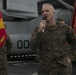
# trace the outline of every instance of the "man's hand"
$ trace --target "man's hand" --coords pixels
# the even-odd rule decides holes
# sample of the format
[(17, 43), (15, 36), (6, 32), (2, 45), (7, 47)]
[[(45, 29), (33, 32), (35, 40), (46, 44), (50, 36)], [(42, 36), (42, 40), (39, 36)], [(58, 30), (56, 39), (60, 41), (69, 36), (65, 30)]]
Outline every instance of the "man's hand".
[(38, 31), (41, 32), (42, 31), (43, 33), (43, 29), (47, 28), (46, 27), (46, 20), (42, 20), (40, 23)]

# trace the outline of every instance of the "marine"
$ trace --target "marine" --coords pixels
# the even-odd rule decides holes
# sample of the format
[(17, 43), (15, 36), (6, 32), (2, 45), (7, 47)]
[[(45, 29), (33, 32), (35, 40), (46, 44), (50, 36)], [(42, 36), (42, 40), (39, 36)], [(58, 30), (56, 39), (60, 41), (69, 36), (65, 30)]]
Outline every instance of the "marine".
[[(38, 75), (71, 75), (68, 70), (68, 67), (72, 60), (75, 59), (75, 58), (71, 56), (73, 52), (74, 55), (76, 52), (76, 38), (75, 36), (72, 28), (66, 25), (60, 25), (58, 22), (58, 26), (54, 18), (55, 11), (53, 5), (48, 3), (44, 3), (42, 6), (42, 16), (46, 18), (44, 19), (42, 19), (39, 24), (39, 25), (34, 31), (32, 34), (32, 36), (30, 42), (30, 47), (32, 50), (37, 51), (38, 48), (39, 50), (39, 60), (38, 73), (37, 71)], [(69, 43), (71, 46), (71, 48), (69, 48)], [(72, 51), (72, 53), (70, 52), (68, 51)]]
[[(43, 70), (43, 74), (38, 74), (41, 75), (51, 75), (53, 74), (48, 74), (51, 72), (49, 71), (53, 71), (51, 73), (55, 74), (54, 75), (63, 75), (63, 74), (59, 72), (62, 72), (63, 71), (65, 75), (67, 75), (69, 75), (68, 71), (65, 69), (66, 66), (68, 70), (67, 64), (68, 65), (67, 59), (66, 59), (68, 56), (69, 50), (68, 46), (69, 48), (69, 44), (67, 44), (69, 41), (69, 43), (73, 44), (71, 43), (75, 43), (75, 45), (76, 45), (76, 40), (74, 40), (75, 39), (73, 33), (72, 29), (69, 27), (65, 25), (59, 26), (61, 25), (54, 25), (52, 26), (46, 27), (45, 32), (38, 33), (38, 28), (36, 28), (32, 35), (32, 37), (30, 42), (30, 46), (32, 50), (36, 50), (39, 46), (40, 53), (39, 51), (39, 58), (40, 56), (39, 63), (38, 73), (42, 73), (41, 70), (42, 72)], [(70, 41), (68, 37), (71, 37), (72, 40), (71, 41)], [(72, 49), (73, 53), (75, 50), (74, 48), (73, 50), (74, 46)], [(70, 60), (71, 58), (73, 59), (75, 59), (71, 57), (69, 53)], [(75, 42), (71, 42), (73, 40)], [(69, 33), (70, 31), (71, 35)], [(64, 67), (63, 68), (63, 69), (60, 68)], [(67, 72), (67, 74), (66, 74), (66, 70)], [(58, 74), (57, 72), (58, 72), (60, 73)], [(65, 35), (66, 33), (66, 37)], [(68, 42), (67, 41), (68, 39)]]

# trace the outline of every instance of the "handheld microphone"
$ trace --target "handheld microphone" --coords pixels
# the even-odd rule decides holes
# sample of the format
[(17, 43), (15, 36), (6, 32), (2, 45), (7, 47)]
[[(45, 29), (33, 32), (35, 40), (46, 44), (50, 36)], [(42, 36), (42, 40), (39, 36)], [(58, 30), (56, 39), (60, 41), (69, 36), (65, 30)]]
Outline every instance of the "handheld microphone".
[(42, 20), (46, 20), (46, 16), (45, 15), (42, 19)]
[[(46, 20), (46, 16), (45, 15), (42, 19), (42, 20)], [(42, 32), (44, 32), (44, 28), (43, 26)]]

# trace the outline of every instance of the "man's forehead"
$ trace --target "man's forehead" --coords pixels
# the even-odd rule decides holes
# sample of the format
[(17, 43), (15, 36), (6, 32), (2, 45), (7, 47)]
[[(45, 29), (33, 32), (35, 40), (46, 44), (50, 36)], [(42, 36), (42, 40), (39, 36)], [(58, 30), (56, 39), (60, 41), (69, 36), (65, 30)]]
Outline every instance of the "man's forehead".
[(52, 6), (50, 5), (43, 4), (42, 8), (48, 7), (46, 8), (52, 8)]
[(50, 5), (43, 5), (42, 7), (42, 11), (47, 9), (48, 11), (49, 9), (52, 10), (52, 6)]

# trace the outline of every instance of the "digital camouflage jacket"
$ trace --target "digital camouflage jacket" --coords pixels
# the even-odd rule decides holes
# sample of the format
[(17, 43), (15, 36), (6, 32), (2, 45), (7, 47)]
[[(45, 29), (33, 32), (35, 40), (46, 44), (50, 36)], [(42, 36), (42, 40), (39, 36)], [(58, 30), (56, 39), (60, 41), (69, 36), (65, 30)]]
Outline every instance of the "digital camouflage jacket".
[[(71, 28), (66, 25), (59, 25), (55, 24), (57, 25), (47, 26), (46, 24), (46, 30), (45, 28), (44, 32), (38, 32), (38, 27), (36, 28), (32, 34), (31, 40), (30, 41), (30, 45), (31, 49), (35, 51), (39, 48), (39, 58), (40, 56), (39, 62), (40, 66), (39, 64), (40, 69), (42, 67), (43, 70), (45, 68), (43, 67), (44, 65), (46, 70), (47, 68), (47, 66), (49, 70), (51, 66), (52, 68), (52, 63), (53, 65), (54, 61), (59, 64), (66, 66), (67, 66), (68, 62), (67, 61), (67, 57), (68, 57), (72, 60), (74, 60), (75, 59), (74, 54), (76, 57), (76, 39), (74, 34), (72, 28)], [(71, 45), (71, 49), (69, 48), (69, 44)], [(49, 24), (51, 23), (46, 23)]]

